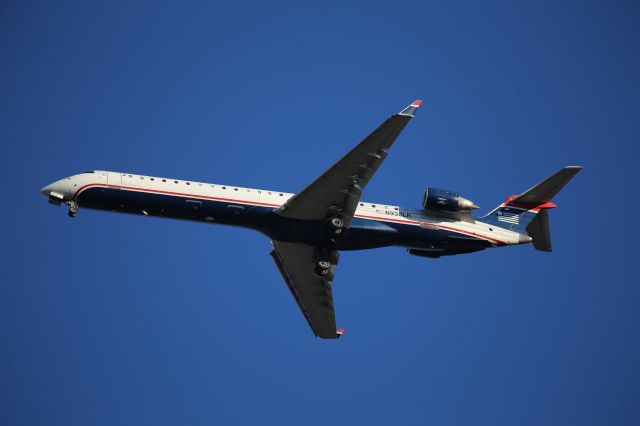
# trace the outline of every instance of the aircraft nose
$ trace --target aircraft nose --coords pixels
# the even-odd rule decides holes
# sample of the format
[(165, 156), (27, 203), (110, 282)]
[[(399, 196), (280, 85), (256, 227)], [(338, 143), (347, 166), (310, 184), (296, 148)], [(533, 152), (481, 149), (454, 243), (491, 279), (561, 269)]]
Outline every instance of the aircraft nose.
[(51, 185), (47, 185), (41, 189), (40, 192), (43, 195), (48, 198), (52, 190), (52, 186)]
[(52, 202), (57, 203), (65, 201), (69, 198), (69, 186), (65, 179), (58, 181), (54, 182), (47, 185), (40, 190), (40, 193), (46, 197)]

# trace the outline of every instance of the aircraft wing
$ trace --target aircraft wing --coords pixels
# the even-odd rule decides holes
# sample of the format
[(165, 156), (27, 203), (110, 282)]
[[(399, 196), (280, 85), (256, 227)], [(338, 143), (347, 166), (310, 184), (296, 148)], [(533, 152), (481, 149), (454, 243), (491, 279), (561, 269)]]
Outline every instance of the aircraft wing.
[(341, 159), (305, 188), (286, 202), (280, 209), (278, 213), (286, 217), (310, 220), (323, 220), (333, 213), (342, 216), (345, 226), (349, 227), (363, 190), (386, 157), (389, 149), (421, 104), (421, 100), (416, 100), (414, 103), (389, 118), (367, 137)]
[(274, 248), (271, 254), (287, 285), (314, 334), (318, 337), (329, 339), (339, 338), (343, 330), (336, 330), (335, 316), (333, 304), (332, 283), (337, 261), (337, 251), (330, 254), (335, 258), (326, 275), (320, 275), (316, 269), (316, 248), (303, 244), (272, 241)]

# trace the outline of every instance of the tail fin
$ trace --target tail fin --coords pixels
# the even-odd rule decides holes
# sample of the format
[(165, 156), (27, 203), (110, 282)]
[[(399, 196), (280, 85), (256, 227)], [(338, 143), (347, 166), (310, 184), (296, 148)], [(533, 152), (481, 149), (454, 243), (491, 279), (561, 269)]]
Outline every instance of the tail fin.
[(519, 195), (513, 195), (491, 212), (479, 220), (491, 224), (530, 236), (535, 249), (543, 251), (551, 252), (551, 243), (549, 223), (547, 210), (557, 206), (549, 201), (583, 168), (579, 166), (568, 166)]

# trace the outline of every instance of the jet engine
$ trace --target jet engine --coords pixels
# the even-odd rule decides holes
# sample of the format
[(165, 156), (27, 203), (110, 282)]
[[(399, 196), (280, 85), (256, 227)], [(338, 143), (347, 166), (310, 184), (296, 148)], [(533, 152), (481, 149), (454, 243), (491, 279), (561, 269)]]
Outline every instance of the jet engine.
[(451, 213), (466, 211), (479, 208), (479, 207), (469, 200), (452, 191), (434, 188), (427, 188), (424, 193), (422, 205), (424, 209), (429, 211)]

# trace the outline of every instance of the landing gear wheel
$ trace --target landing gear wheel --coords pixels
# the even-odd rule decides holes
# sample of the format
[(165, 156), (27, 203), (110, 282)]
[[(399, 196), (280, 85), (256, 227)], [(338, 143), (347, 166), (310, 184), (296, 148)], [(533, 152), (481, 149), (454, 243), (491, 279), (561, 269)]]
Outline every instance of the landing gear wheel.
[(331, 224), (336, 228), (343, 228), (344, 226), (344, 222), (341, 218), (335, 217), (331, 219)]
[(331, 265), (330, 261), (323, 259), (321, 259), (317, 261), (316, 266), (316, 273), (322, 276), (327, 275), (330, 270)]
[(327, 269), (331, 266), (329, 261), (327, 260), (321, 260), (317, 262), (318, 267), (322, 269)]
[(327, 275), (329, 271), (329, 269), (320, 269), (319, 272), (320, 275)]
[(338, 235), (342, 233), (344, 226), (344, 222), (341, 218), (337, 217), (332, 217), (329, 222), (330, 226), (330, 229), (333, 234)]
[(68, 216), (71, 217), (76, 217), (78, 212), (78, 204), (74, 201), (70, 201), (66, 203), (69, 207)]

